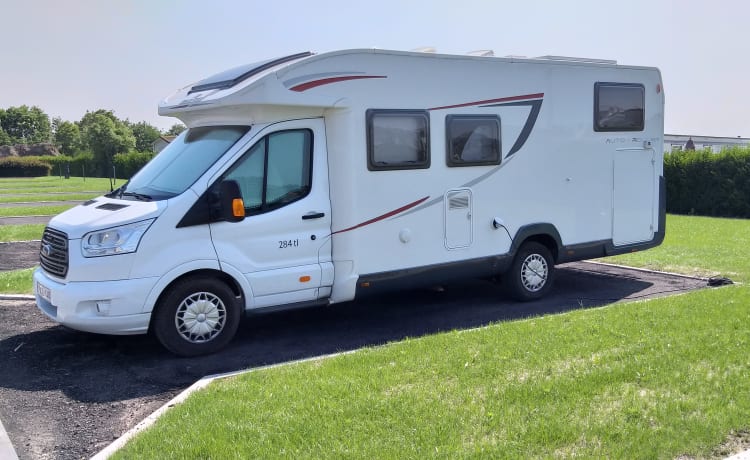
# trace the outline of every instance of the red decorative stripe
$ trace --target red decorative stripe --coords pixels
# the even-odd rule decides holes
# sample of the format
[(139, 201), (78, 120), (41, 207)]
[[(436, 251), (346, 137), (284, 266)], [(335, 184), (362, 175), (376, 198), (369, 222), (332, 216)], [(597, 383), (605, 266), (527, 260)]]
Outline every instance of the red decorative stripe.
[(307, 90), (313, 88), (324, 85), (350, 80), (364, 79), (381, 78), (388, 78), (385, 76), (352, 76), (334, 77), (317, 80), (312, 81), (295, 86), (289, 89), (293, 91), (302, 92)]
[(382, 215), (361, 223), (351, 227), (333, 232), (332, 234), (342, 233), (362, 227), (385, 219), (393, 216), (416, 206), (422, 203), (430, 197), (428, 196), (421, 199), (389, 212)]
[(491, 103), (497, 103), (517, 101), (521, 100), (542, 98), (544, 95), (544, 93), (535, 93), (537, 94), (532, 94), (517, 96), (486, 100), (472, 102), (460, 104), (452, 105), (429, 108), (426, 110), (437, 110), (455, 108), (463, 107), (486, 104)]

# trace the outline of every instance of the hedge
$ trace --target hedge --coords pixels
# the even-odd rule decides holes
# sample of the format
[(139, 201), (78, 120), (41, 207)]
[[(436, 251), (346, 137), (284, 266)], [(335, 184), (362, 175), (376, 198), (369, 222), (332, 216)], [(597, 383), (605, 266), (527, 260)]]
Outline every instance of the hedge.
[(80, 152), (73, 156), (63, 155), (52, 157), (51, 156), (37, 157), (40, 161), (49, 164), (52, 168), (52, 174), (59, 175), (65, 175), (69, 168), (70, 175), (82, 177), (85, 176), (90, 176), (93, 169), (93, 154), (86, 152)]
[(152, 152), (138, 152), (134, 151), (126, 154), (116, 154), (113, 160), (117, 176), (121, 178), (130, 178), (137, 172), (156, 155)]
[(692, 214), (721, 217), (750, 218), (750, 147), (734, 147), (725, 149), (718, 153), (713, 153), (709, 150), (695, 151), (679, 151), (665, 154), (664, 169), (667, 192), (667, 212), (681, 214)]
[(0, 159), (0, 177), (31, 177), (46, 176), (50, 175), (51, 167), (49, 164), (45, 163), (34, 157), (6, 157)]

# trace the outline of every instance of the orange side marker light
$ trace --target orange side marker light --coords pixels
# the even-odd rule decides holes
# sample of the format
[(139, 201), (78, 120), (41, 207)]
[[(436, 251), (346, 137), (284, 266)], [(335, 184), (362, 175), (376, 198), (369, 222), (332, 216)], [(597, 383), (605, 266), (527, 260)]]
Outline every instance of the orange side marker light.
[(232, 206), (233, 216), (236, 217), (245, 217), (245, 209), (243, 200), (240, 198), (236, 198), (232, 200)]

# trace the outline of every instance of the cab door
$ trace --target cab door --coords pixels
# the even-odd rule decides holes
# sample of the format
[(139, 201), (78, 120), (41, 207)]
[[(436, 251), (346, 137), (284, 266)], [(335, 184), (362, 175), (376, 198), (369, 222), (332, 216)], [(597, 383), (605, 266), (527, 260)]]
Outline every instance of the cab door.
[(246, 294), (246, 306), (250, 308), (312, 301), (328, 296), (333, 279), (330, 239), (331, 221), (324, 123), (322, 119), (307, 119), (273, 124), (267, 127), (241, 157), (218, 180), (234, 180), (239, 184), (245, 208), (246, 218), (239, 222), (218, 222), (210, 224), (212, 239), (222, 270), (234, 273), (240, 272), (247, 280), (253, 292)]

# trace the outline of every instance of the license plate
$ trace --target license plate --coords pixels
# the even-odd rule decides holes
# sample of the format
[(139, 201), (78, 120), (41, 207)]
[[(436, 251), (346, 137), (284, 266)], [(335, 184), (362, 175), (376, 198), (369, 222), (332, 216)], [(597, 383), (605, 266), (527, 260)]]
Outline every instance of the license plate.
[(37, 288), (36, 290), (38, 295), (47, 301), (51, 303), (51, 289), (45, 286), (40, 283), (37, 283)]

